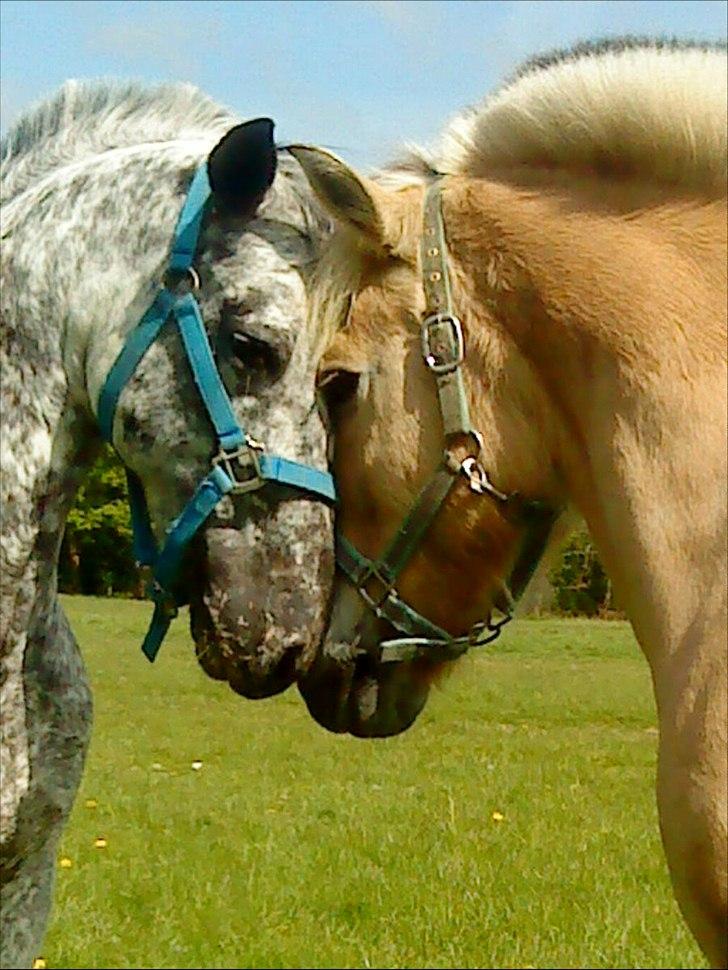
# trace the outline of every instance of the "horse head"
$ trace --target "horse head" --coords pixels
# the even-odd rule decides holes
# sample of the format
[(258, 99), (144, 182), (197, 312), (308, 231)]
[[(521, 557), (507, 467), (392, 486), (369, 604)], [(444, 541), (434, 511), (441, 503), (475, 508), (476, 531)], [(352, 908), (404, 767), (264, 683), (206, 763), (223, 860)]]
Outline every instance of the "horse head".
[(492, 640), (512, 614), (514, 596), (522, 591), (545, 545), (561, 501), (553, 466), (521, 388), (527, 369), (484, 310), (471, 280), (477, 275), (472, 247), (475, 224), (467, 185), (447, 189), (445, 212), (452, 245), (449, 253), (442, 221), (440, 190), (412, 181), (396, 189), (360, 176), (328, 153), (302, 146), (292, 149), (321, 199), (340, 226), (321, 265), (313, 312), (333, 318), (328, 329), (336, 332), (320, 363), (318, 381), (334, 434), (333, 462), (339, 493), (337, 560), (340, 568), (331, 623), (319, 657), (299, 686), (313, 716), (328, 728), (364, 736), (393, 734), (409, 727), (424, 706), (431, 682), (468, 648)]
[[(197, 657), (205, 671), (247, 697), (265, 697), (286, 688), (311, 659), (322, 630), (333, 570), (325, 432), (315, 399), (314, 337), (306, 325), (306, 279), (327, 223), (315, 209), (298, 165), (291, 157), (278, 159), (268, 118), (232, 127), (200, 163), (178, 228), (165, 287), (156, 290), (161, 328), (139, 359), (132, 346), (156, 312), (148, 278), (142, 280), (118, 333), (91, 342), (87, 358), (91, 401), (100, 393), (110, 438), (130, 474), (133, 513), (139, 508), (161, 553), (148, 557), (161, 565), (171, 547), (175, 558), (171, 568), (152, 570), (158, 613), (175, 612), (177, 604), (189, 602)], [(186, 265), (175, 264), (180, 246), (184, 251), (187, 209), (200, 225)], [(129, 333), (129, 322), (143, 318), (110, 370), (110, 354)], [(189, 337), (179, 307), (200, 323), (193, 338)], [(186, 194), (192, 172), (187, 164), (177, 187)], [(193, 200), (198, 180), (203, 186), (203, 203), (197, 212)], [(188, 519), (197, 517), (191, 539)], [(185, 549), (176, 550), (178, 536)]]

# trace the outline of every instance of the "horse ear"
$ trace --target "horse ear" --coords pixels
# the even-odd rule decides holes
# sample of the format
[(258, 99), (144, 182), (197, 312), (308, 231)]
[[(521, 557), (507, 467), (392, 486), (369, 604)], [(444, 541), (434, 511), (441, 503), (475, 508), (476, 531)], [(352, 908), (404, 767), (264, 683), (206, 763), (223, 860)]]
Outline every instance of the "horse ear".
[(217, 206), (238, 215), (255, 211), (273, 182), (277, 164), (277, 155), (273, 138), (274, 122), (268, 118), (259, 118), (231, 128), (213, 149), (208, 158), (207, 164), (209, 181)]
[(319, 148), (303, 145), (294, 145), (287, 147), (301, 166), (313, 190), (333, 217), (363, 235), (368, 243), (379, 248), (390, 248), (393, 241), (387, 239), (384, 199), (386, 193), (377, 185), (361, 176), (334, 155)]

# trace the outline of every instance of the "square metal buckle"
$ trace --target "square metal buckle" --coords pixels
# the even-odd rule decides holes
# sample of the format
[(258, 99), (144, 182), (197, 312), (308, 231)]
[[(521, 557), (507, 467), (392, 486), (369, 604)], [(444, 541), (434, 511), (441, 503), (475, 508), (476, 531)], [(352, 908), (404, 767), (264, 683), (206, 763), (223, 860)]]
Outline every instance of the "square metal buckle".
[(220, 451), (218, 455), (213, 458), (213, 465), (219, 465), (234, 484), (230, 494), (242, 494), (259, 489), (265, 484), (265, 480), (262, 476), (258, 452), (262, 450), (262, 446), (250, 439), (246, 439), (246, 443), (232, 452)]
[(464, 343), (461, 322), (456, 316), (440, 312), (436, 312), (426, 317), (423, 321), (421, 327), (421, 343), (423, 356), (428, 367), (436, 374), (444, 374), (455, 370), (462, 362), (464, 358)]

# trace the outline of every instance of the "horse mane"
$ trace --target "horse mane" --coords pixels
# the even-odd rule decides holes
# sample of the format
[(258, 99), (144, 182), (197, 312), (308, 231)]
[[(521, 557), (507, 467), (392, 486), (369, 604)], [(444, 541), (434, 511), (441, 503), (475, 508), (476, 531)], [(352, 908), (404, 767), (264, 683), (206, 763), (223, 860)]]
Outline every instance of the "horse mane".
[(151, 143), (176, 142), (221, 136), (237, 119), (233, 113), (215, 102), (190, 84), (166, 84), (155, 86), (109, 81), (81, 81), (69, 80), (50, 98), (35, 105), (21, 115), (0, 142), (1, 186), (1, 201), (9, 201), (49, 172), (75, 161), (110, 150)]
[[(725, 44), (628, 37), (584, 42), (526, 60), (502, 86), (480, 104), (461, 113), (448, 124), (433, 150), (411, 145), (399, 159), (373, 173), (375, 181), (394, 191), (428, 182), (438, 173), (483, 177), (512, 165), (584, 170), (623, 177), (630, 175), (725, 196), (726, 190), (726, 49)], [(334, 243), (326, 248), (317, 268), (311, 311), (323, 347), (345, 322), (349, 295), (356, 291), (365, 258), (356, 236), (341, 228)]]
[(725, 44), (628, 37), (585, 42), (527, 60), (503, 85), (479, 104), (455, 116), (432, 149), (411, 145), (404, 157), (378, 174), (383, 182), (394, 187), (425, 180), (435, 172), (480, 177), (515, 166), (561, 169), (615, 177), (647, 178), (654, 182), (726, 195), (727, 89)]

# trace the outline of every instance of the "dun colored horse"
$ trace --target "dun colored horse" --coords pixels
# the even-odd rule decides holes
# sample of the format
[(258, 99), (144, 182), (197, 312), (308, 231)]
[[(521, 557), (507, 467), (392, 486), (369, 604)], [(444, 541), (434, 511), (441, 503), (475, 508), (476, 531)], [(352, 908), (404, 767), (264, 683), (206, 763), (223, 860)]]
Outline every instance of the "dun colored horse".
[(588, 44), (531, 62), (483, 105), (453, 120), (434, 152), (413, 151), (404, 162), (368, 180), (326, 152), (301, 145), (294, 150), (312, 185), (340, 226), (320, 266), (315, 311), (319, 325), (333, 334), (318, 377), (335, 433), (334, 465), (341, 498), (338, 557), (341, 571), (328, 638), (302, 690), (314, 716), (329, 729), (362, 735), (391, 734), (410, 725), (424, 703), (430, 681), (449, 659), (496, 636), (554, 527), (573, 508), (585, 518), (652, 672), (659, 724), (657, 795), (661, 832), (676, 897), (690, 928), (713, 966), (726, 967), (726, 57), (723, 48), (629, 41)]

